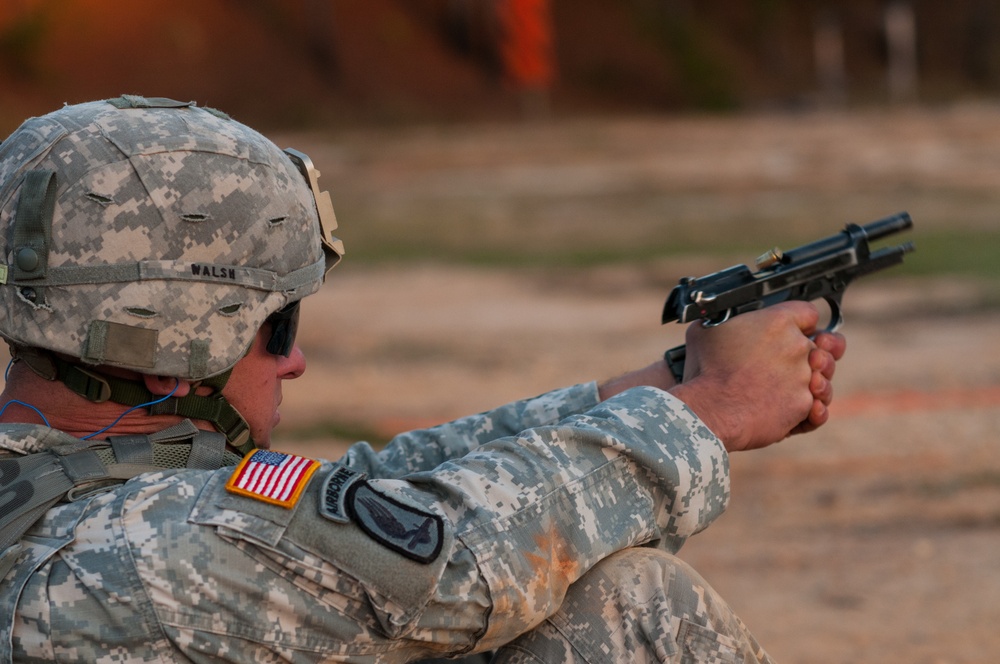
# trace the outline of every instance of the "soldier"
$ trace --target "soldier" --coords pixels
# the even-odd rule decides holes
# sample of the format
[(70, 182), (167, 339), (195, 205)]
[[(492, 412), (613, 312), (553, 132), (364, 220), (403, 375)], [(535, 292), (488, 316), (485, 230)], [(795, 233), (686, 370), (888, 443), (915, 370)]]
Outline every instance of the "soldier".
[(283, 380), (300, 376), (306, 364), (295, 339), (299, 300), (316, 290), (343, 253), (328, 196), (305, 154), (281, 150), (253, 130), (208, 109), (164, 99), (126, 97), (71, 106), (26, 122), (0, 146), (0, 332), (11, 348), (12, 360), (0, 409), (0, 661), (406, 661), (490, 651), (499, 662), (767, 661), (767, 657), (718, 595), (673, 554), (724, 510), (728, 500), (728, 451), (760, 447), (825, 423), (834, 367), (846, 347), (840, 335), (816, 333), (817, 311), (797, 302), (747, 314), (714, 329), (689, 328), (686, 379), (677, 385), (662, 360), (610, 381), (572, 386), (423, 431), (401, 434), (379, 453), (359, 442), (335, 463), (269, 450)]

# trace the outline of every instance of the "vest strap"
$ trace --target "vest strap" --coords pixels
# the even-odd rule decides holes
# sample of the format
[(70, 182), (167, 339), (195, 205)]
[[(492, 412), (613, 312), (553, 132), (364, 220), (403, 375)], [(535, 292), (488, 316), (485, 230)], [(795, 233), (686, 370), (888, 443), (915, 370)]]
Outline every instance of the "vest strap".
[(199, 430), (188, 419), (179, 424), (151, 435), (134, 435), (113, 437), (108, 441), (80, 441), (33, 454), (0, 458), (0, 580), (7, 573), (17, 556), (18, 543), (26, 532), (58, 502), (77, 500), (105, 490), (139, 475), (171, 468), (186, 468), (210, 470), (238, 464), (240, 456), (226, 449), (226, 437), (219, 433)]

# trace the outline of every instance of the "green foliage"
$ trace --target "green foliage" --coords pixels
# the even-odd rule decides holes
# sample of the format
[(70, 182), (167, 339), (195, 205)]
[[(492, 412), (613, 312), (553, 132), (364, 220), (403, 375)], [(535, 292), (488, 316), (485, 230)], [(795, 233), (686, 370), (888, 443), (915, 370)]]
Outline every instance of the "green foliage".
[(725, 62), (712, 51), (710, 44), (710, 31), (693, 14), (672, 6), (668, 3), (637, 3), (636, 8), (636, 21), (639, 34), (653, 43), (662, 51), (669, 64), (675, 69), (680, 79), (678, 88), (688, 97), (693, 107), (710, 111), (726, 111), (736, 109), (738, 96), (730, 76), (731, 63)]

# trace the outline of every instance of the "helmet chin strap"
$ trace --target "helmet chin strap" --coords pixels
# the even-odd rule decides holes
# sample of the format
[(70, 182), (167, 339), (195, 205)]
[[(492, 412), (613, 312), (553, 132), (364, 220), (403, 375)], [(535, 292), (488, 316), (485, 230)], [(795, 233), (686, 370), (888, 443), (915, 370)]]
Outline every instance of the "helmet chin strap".
[[(13, 358), (22, 361), (37, 374), (47, 380), (59, 380), (74, 392), (95, 403), (110, 401), (130, 407), (138, 406), (157, 400), (158, 396), (149, 391), (143, 382), (103, 374), (73, 362), (67, 361), (50, 352), (35, 348), (12, 347), (11, 352)], [(172, 397), (148, 406), (150, 415), (176, 415), (187, 418), (205, 420), (226, 437), (228, 443), (244, 455), (257, 447), (251, 437), (248, 423), (223, 395), (222, 391), (231, 374), (231, 370), (201, 381), (198, 385), (213, 388), (210, 395), (197, 395), (192, 392), (183, 397)]]

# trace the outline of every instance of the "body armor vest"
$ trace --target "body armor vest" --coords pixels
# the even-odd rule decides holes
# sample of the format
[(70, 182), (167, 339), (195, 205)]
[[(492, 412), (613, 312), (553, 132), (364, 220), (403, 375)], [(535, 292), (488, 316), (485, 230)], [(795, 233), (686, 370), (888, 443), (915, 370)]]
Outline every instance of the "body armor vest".
[(15, 563), (21, 548), (19, 542), (23, 536), (48, 510), (61, 501), (76, 501), (110, 489), (138, 475), (168, 469), (182, 468), (212, 470), (239, 463), (240, 456), (226, 448), (226, 437), (221, 433), (199, 430), (188, 419), (177, 425), (149, 435), (127, 435), (111, 437), (107, 440), (81, 441), (55, 446), (42, 452), (19, 456), (0, 456), (0, 579), (4, 578)]

